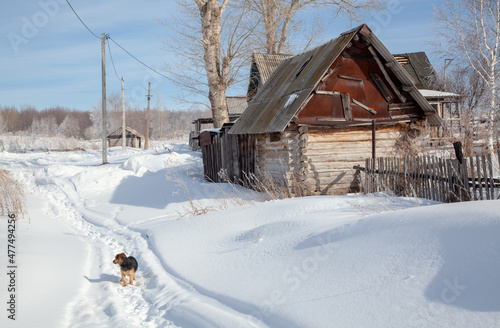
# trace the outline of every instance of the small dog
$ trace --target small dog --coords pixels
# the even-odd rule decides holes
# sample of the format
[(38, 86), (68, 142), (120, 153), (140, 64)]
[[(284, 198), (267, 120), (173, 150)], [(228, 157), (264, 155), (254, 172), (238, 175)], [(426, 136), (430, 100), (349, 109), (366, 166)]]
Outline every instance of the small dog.
[(126, 276), (128, 276), (130, 285), (134, 285), (132, 280), (135, 280), (135, 272), (137, 271), (138, 265), (138, 264), (135, 258), (131, 256), (128, 257), (123, 253), (116, 255), (114, 260), (113, 261), (114, 264), (118, 264), (120, 266), (122, 279), (121, 278), (120, 282), (123, 282), (123, 287), (127, 286), (127, 283)]

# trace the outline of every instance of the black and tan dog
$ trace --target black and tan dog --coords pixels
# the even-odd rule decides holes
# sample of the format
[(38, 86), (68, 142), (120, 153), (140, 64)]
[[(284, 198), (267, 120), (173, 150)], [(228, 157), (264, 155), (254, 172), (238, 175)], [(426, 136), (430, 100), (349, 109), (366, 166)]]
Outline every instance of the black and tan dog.
[(113, 261), (114, 264), (118, 264), (120, 266), (122, 279), (119, 281), (123, 282), (123, 287), (127, 286), (127, 283), (126, 276), (128, 276), (130, 285), (134, 285), (132, 280), (135, 280), (135, 272), (137, 271), (138, 265), (138, 264), (135, 258), (131, 256), (128, 257), (123, 253), (116, 255), (114, 260)]

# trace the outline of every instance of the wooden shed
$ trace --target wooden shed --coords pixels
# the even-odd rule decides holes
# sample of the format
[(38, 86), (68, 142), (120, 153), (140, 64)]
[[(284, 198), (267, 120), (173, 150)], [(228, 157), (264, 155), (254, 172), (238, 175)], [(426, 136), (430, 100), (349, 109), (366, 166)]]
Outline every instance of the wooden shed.
[[(136, 148), (142, 148), (142, 141), (144, 136), (135, 130), (129, 127), (126, 127), (126, 146)], [(108, 143), (108, 147), (122, 146), (122, 128), (118, 128), (107, 136)]]
[[(341, 194), (360, 191), (359, 172), (353, 167), (364, 166), (366, 158), (374, 156), (387, 156), (395, 154), (408, 138), (416, 135), (425, 120), (431, 125), (438, 126), (442, 123), (434, 109), (416, 88), (414, 81), (366, 25), (362, 25), (343, 34), (327, 43), (312, 50), (283, 60), (264, 85), (259, 90), (243, 114), (228, 131), (227, 136), (247, 136), (245, 149), (251, 149), (254, 167), (244, 169), (253, 171), (258, 176), (272, 176), (274, 180), (286, 184), (292, 192), (299, 190), (304, 194)], [(245, 176), (244, 172), (240, 172), (235, 176)], [(236, 166), (227, 163), (222, 166)]]

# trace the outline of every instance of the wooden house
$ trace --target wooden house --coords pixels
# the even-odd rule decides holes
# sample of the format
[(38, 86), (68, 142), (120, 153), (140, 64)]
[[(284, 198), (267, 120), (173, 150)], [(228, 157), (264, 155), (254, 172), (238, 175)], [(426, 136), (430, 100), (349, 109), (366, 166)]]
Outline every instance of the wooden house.
[[(205, 146), (210, 147), (217, 140), (221, 140), (221, 167), (227, 170), (238, 179), (252, 173), (263, 179), (268, 176), (288, 186), (291, 191), (303, 194), (343, 194), (360, 191), (359, 172), (353, 167), (364, 166), (366, 157), (387, 156), (397, 153), (407, 139), (416, 136), (424, 121), (438, 127), (442, 121), (416, 87), (414, 81), (366, 25), (362, 25), (343, 34), (327, 43), (307, 52), (283, 60), (252, 100), (243, 114), (226, 133), (207, 141)], [(225, 152), (224, 144), (231, 144), (232, 152)]]
[(431, 130), (434, 139), (438, 139), (444, 142), (443, 136), (445, 133), (444, 129), (448, 129), (448, 134), (453, 134), (453, 132), (459, 132), (461, 128), (461, 120), (460, 95), (445, 91), (445, 87), (438, 77), (425, 52), (415, 52), (413, 53), (395, 54), (394, 56), (398, 62), (406, 71), (415, 82), (415, 85), (426, 99), (436, 111), (436, 112), (443, 121), (443, 126)]
[(254, 53), (252, 56), (252, 61), (251, 65), (249, 82), (247, 94), (247, 102), (250, 102), (257, 92), (259, 88), (261, 88), (274, 71), (284, 59), (292, 57), (291, 55), (279, 54), (270, 54)]
[[(190, 132), (189, 139), (189, 145), (192, 151), (196, 151), (200, 149), (199, 134), (204, 129), (209, 129), (213, 128), (213, 117), (203, 117), (202, 118), (198, 118), (192, 121), (192, 128)], [(241, 97), (235, 96), (234, 97), (228, 96), (226, 99), (230, 123), (238, 119), (247, 107), (247, 101), (245, 96)], [(205, 125), (205, 127), (202, 126)]]
[[(126, 127), (126, 147), (141, 148), (142, 146), (142, 141), (144, 136), (135, 130), (129, 127)], [(107, 136), (108, 143), (108, 147), (122, 146), (122, 128), (118, 128)]]

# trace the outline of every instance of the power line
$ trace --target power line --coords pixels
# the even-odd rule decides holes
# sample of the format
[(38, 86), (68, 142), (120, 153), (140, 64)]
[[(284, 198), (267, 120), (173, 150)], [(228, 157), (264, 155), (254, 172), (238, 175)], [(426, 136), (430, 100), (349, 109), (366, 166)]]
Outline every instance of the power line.
[[(121, 82), (121, 78), (118, 75), (116, 69), (113, 59), (112, 55), (109, 40), (107, 43), (110, 57), (112, 64), (115, 74), (119, 81), (120, 80)], [(109, 38), (109, 36), (106, 37)]]
[[(150, 70), (161, 76), (174, 83), (178, 82), (177, 81), (159, 72), (143, 62), (128, 51), (114, 40), (107, 34), (106, 34), (105, 38), (110, 40), (112, 41), (120, 48), (126, 53), (138, 62)], [(95, 37), (99, 39), (102, 39), (98, 35), (93, 32), (83, 21), (79, 16), (72, 6), (68, 0), (66, 0), (67, 3), (72, 10), (76, 16), (88, 31)], [(112, 57), (110, 47), (108, 41), (108, 47), (110, 54), (111, 59), (115, 74), (119, 80), (121, 80), (118, 76)], [(196, 90), (194, 87), (188, 86), (190, 88)]]
[(85, 27), (89, 32), (97, 38), (100, 39), (100, 37), (93, 32), (83, 21), (79, 16), (72, 6), (69, 2), (70, 1), (66, 0), (67, 3), (77, 17), (80, 21)]
[(173, 79), (159, 72), (146, 64), (140, 60), (124, 48), (120, 45), (114, 40), (110, 37), (107, 37), (112, 41), (125, 52), (130, 56), (141, 64), (159, 75), (160, 75), (169, 80), (173, 80)]

